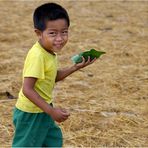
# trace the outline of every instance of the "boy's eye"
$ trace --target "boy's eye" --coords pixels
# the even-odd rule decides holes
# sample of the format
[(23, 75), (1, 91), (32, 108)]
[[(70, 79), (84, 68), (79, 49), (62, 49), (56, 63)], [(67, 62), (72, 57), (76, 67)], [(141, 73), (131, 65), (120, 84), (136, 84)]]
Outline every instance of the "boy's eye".
[(66, 30), (61, 33), (63, 34), (68, 34), (68, 31)]
[(54, 37), (58, 34), (55, 32), (50, 32), (47, 34), (51, 37)]
[(50, 35), (56, 35), (56, 32), (49, 32)]

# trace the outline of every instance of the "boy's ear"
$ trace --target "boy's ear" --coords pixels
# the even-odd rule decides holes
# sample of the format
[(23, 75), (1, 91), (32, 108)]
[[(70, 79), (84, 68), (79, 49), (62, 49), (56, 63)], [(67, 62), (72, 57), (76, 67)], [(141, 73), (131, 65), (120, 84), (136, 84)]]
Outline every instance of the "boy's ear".
[(41, 37), (42, 32), (39, 30), (35, 28), (34, 31), (39, 38)]

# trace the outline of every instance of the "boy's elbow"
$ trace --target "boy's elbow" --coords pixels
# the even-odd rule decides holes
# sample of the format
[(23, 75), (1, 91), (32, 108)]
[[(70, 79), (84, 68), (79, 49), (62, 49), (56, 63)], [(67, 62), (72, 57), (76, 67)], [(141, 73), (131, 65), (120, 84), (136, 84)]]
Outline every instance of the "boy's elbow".
[(32, 98), (33, 95), (35, 91), (34, 88), (35, 83), (37, 79), (36, 78), (26, 77), (24, 79), (22, 90), (23, 94), (28, 98)]
[(28, 98), (30, 97), (31, 91), (34, 91), (30, 88), (24, 87), (22, 89), (23, 94)]
[(23, 94), (27, 97), (28, 95), (27, 96), (28, 92), (28, 89), (24, 87), (22, 89)]
[(64, 78), (58, 78), (54, 81), (56, 82), (64, 80)]
[(59, 78), (56, 78), (55, 81), (56, 82), (60, 81)]

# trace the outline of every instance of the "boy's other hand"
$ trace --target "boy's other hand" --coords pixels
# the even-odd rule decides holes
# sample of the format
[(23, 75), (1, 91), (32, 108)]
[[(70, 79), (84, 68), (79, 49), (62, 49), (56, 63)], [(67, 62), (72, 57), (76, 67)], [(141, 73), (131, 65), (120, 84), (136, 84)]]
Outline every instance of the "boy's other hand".
[(85, 61), (85, 59), (82, 55), (82, 62), (74, 65), (76, 68), (78, 70), (87, 66), (95, 62), (96, 60), (96, 58), (95, 58), (92, 60), (90, 60), (90, 56), (89, 56), (87, 61)]
[(69, 113), (64, 109), (56, 108), (52, 108), (51, 114), (50, 115), (54, 120), (58, 122), (62, 122), (66, 120), (67, 120), (70, 115), (70, 113)]

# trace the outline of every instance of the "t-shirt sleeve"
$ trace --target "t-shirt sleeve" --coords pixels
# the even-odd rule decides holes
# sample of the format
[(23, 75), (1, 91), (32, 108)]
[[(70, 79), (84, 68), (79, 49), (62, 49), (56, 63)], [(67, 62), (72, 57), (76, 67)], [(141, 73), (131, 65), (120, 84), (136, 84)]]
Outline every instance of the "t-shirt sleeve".
[(25, 62), (23, 74), (23, 77), (33, 77), (41, 79), (44, 79), (45, 78), (44, 71), (44, 60), (42, 56), (37, 55), (31, 56), (31, 55), (27, 57)]

